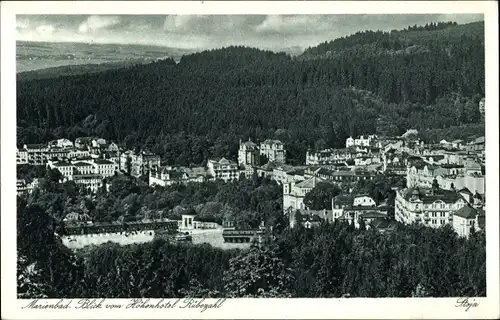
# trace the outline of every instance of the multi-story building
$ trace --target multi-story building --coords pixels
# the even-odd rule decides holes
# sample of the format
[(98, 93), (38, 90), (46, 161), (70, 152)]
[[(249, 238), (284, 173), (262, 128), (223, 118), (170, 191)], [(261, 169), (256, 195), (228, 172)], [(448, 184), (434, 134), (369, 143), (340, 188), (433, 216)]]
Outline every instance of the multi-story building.
[(23, 148), (27, 153), (28, 157), (28, 164), (37, 165), (44, 165), (47, 161), (47, 153), (49, 149), (47, 145), (43, 144), (25, 144)]
[(97, 174), (76, 174), (68, 178), (67, 180), (74, 181), (76, 185), (77, 185), (92, 192), (97, 192), (103, 185), (103, 178), (101, 175)]
[(287, 173), (294, 173), (297, 168), (292, 166), (284, 165), (280, 165), (282, 166), (278, 166), (273, 169), (273, 180), (277, 181), (277, 182), (282, 184), (285, 183), (293, 182), (293, 175)]
[(27, 183), (24, 179), (17, 179), (16, 189), (18, 194), (23, 193), (30, 193), (32, 192), (34, 188), (38, 186), (38, 179), (34, 179), (31, 183)]
[(423, 187), (427, 188), (431, 187), (434, 179), (440, 175), (446, 175), (447, 170), (438, 166), (432, 165), (428, 165), (423, 162), (418, 163), (414, 163), (412, 166), (408, 165), (407, 170), (407, 179), (406, 177), (408, 187)]
[(350, 137), (346, 139), (346, 148), (357, 146), (367, 147), (372, 146), (377, 146), (381, 149), (381, 144), (378, 140), (378, 138), (376, 135), (372, 135), (364, 136), (363, 135), (358, 138), (353, 138), (351, 135)]
[(68, 156), (70, 159), (89, 158), (90, 156), (90, 152), (87, 150), (81, 150), (76, 148), (72, 148), (68, 150)]
[(372, 172), (359, 170), (338, 170), (336, 171), (332, 169), (322, 167), (311, 172), (306, 169), (305, 176), (307, 178), (312, 176), (316, 176), (323, 179), (340, 185), (345, 184), (356, 182), (362, 180), (373, 180), (376, 175), (377, 174)]
[(453, 215), (453, 228), (457, 234), (461, 237), (469, 237), (470, 233), (474, 231), (484, 230), (485, 222), (485, 214), (482, 208), (477, 209), (468, 205), (456, 211)]
[(266, 156), (269, 162), (283, 163), (285, 163), (286, 157), (286, 151), (282, 142), (278, 140), (274, 140), (268, 139), (263, 142), (261, 142), (260, 147), (260, 154)]
[(197, 168), (192, 168), (174, 167), (169, 166), (165, 167), (155, 167), (151, 169), (149, 177), (149, 185), (169, 186), (175, 184), (183, 184), (191, 182), (201, 182), (206, 181), (206, 177), (207, 173), (205, 169), (201, 167)]
[(347, 160), (352, 159), (356, 157), (356, 153), (346, 149), (326, 149), (321, 151), (313, 152), (307, 151), (306, 156), (306, 165), (325, 165), (345, 162)]
[(141, 175), (148, 174), (152, 167), (160, 166), (160, 158), (159, 156), (149, 152), (143, 151), (137, 154), (133, 151), (128, 150), (120, 155), (120, 170), (127, 172), (128, 170), (128, 164), (130, 160), (130, 174), (137, 177)]
[(250, 167), (258, 166), (260, 163), (259, 161), (260, 157), (260, 153), (258, 145), (249, 139), (249, 141), (243, 142), (240, 140), (238, 155), (238, 164), (245, 168), (249, 166)]
[(57, 147), (50, 147), (45, 153), (46, 160), (49, 161), (49, 160), (56, 161), (62, 161), (67, 160), (71, 157), (69, 157), (70, 152), (69, 149), (65, 148)]
[(207, 166), (209, 173), (214, 179), (219, 180), (217, 179), (223, 180), (226, 182), (235, 180), (239, 178), (239, 171), (237, 163), (233, 161), (228, 160), (224, 158), (218, 161), (214, 160), (208, 160)]
[(74, 146), (79, 149), (85, 149), (92, 145), (92, 140), (95, 138), (91, 137), (80, 137), (76, 139), (75, 140)]
[(60, 139), (51, 141), (50, 143), (49, 141), (49, 146), (52, 147), (67, 148), (71, 148), (74, 146), (72, 142), (70, 140), (63, 138)]
[(109, 160), (101, 159), (96, 159), (93, 161), (94, 173), (98, 174), (105, 178), (108, 177), (113, 176), (118, 169), (118, 165), (114, 162)]
[(28, 164), (28, 151), (24, 149), (17, 149), (16, 152), (16, 164)]
[(376, 202), (372, 198), (367, 195), (359, 195), (355, 197), (353, 201), (353, 206), (359, 206), (374, 207), (376, 206)]
[(313, 177), (297, 183), (292, 182), (283, 184), (283, 209), (285, 213), (291, 210), (305, 209), (306, 208), (303, 202), (305, 195), (315, 187), (318, 183), (323, 182), (327, 182), (326, 180), (313, 176)]
[(406, 188), (397, 191), (395, 202), (395, 219), (400, 222), (407, 224), (420, 223), (427, 226), (436, 227), (440, 227), (446, 224), (452, 224), (453, 217), (453, 213), (466, 205), (467, 203), (460, 194), (455, 191), (442, 190), (437, 185), (437, 180), (432, 188)]
[(47, 165), (48, 167), (52, 169), (56, 169), (62, 174), (64, 178), (68, 178), (74, 174), (75, 170), (75, 165), (71, 163), (67, 162), (59, 162), (49, 161)]
[(74, 162), (72, 161), (73, 164), (75, 169), (75, 174), (83, 175), (94, 174), (94, 167), (92, 163), (91, 162), (75, 161)]

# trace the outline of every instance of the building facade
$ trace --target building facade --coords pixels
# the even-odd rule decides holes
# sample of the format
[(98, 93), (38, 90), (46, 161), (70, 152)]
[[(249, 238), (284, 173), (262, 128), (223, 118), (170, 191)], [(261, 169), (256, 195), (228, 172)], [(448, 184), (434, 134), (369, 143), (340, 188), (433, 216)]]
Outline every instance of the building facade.
[(207, 166), (209, 174), (216, 180), (222, 180), (226, 182), (235, 180), (239, 178), (239, 171), (237, 163), (233, 161), (228, 160), (223, 158), (218, 161), (214, 160), (208, 160)]
[(435, 186), (432, 188), (406, 188), (397, 191), (395, 202), (395, 220), (407, 224), (417, 223), (436, 228), (448, 224), (452, 224), (453, 220), (453, 213), (466, 205), (467, 203), (460, 194), (454, 191), (442, 190)]
[(283, 163), (281, 164), (285, 163), (286, 159), (286, 151), (282, 142), (278, 140), (274, 140), (268, 139), (263, 142), (261, 142), (260, 147), (260, 154), (266, 156), (270, 162)]
[(244, 168), (258, 166), (260, 163), (260, 153), (258, 145), (250, 140), (245, 142), (240, 141), (238, 156), (238, 164)]

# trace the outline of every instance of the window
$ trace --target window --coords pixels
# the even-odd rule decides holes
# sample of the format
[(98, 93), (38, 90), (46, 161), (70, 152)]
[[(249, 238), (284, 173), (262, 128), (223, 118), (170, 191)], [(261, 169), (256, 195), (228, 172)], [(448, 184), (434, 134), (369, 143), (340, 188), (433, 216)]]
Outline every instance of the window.
[(436, 219), (432, 219), (431, 222), (433, 224), (437, 224), (437, 220)]
[(439, 221), (441, 222), (441, 226), (442, 225), (444, 224), (444, 220)]
[(441, 212), (440, 216), (443, 217), (445, 217), (445, 212)]

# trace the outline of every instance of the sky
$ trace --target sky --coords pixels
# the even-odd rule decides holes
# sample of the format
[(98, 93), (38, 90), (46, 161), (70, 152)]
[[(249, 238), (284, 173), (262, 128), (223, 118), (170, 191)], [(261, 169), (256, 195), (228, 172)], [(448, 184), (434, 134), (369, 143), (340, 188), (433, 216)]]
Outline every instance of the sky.
[(484, 20), (482, 14), (354, 14), (330, 14), (326, 15), (16, 15), (16, 40), (55, 42), (84, 42), (155, 45), (187, 49), (209, 49), (232, 45), (243, 45), (274, 50), (295, 47), (305, 48), (312, 46), (360, 31), (371, 30), (381, 30), (386, 31), (403, 28), (413, 25), (424, 25), (431, 22), (454, 21), (460, 24)]

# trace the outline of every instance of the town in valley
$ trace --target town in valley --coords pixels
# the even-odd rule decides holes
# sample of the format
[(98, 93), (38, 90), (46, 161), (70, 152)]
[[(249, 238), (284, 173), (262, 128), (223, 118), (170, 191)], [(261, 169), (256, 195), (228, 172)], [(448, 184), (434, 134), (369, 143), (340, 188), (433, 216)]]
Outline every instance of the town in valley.
[(60, 298), (100, 300), (117, 298), (138, 301), (132, 308), (153, 308), (175, 298), (187, 308), (207, 310), (220, 307), (227, 298), (486, 297), (486, 232), (491, 204), (487, 206), (485, 129), (489, 109), (496, 107), (485, 91), (484, 15), (431, 15), (407, 14), (333, 15), (18, 15), (16, 109), (17, 298), (26, 299)]

